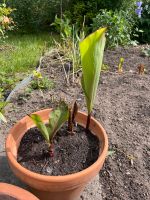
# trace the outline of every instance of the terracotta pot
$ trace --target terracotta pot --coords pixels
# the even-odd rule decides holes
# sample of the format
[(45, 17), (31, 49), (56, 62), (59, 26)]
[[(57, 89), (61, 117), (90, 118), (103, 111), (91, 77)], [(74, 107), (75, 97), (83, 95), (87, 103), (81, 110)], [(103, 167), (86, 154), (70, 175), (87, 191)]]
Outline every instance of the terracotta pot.
[[(35, 126), (31, 119), (27, 116), (21, 120), (11, 129), (6, 141), (6, 151), (10, 167), (16, 176), (31, 187), (31, 191), (38, 197), (42, 200), (77, 200), (85, 187), (89, 181), (97, 175), (102, 167), (107, 154), (108, 146), (108, 139), (105, 131), (100, 124), (100, 123), (93, 118), (91, 118), (90, 129), (93, 134), (97, 135), (97, 136), (101, 142), (101, 148), (98, 160), (92, 165), (86, 169), (80, 172), (69, 175), (61, 176), (47, 176), (38, 174), (30, 171), (21, 166), (17, 161), (17, 150), (19, 146), (21, 140), (26, 131), (31, 128)], [(87, 116), (84, 112), (78, 112), (75, 120), (81, 125), (85, 127)], [(45, 122), (48, 122), (48, 117), (51, 110), (47, 108), (46, 110), (42, 110), (36, 113), (40, 115)]]
[(29, 192), (23, 189), (16, 186), (5, 183), (0, 183), (0, 200), (39, 200), (39, 199)]

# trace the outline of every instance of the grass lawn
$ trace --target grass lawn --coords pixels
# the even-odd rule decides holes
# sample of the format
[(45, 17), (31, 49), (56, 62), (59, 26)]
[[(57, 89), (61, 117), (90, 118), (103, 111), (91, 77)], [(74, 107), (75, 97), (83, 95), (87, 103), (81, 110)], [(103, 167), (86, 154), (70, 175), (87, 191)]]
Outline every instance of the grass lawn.
[(20, 72), (24, 72), (31, 71), (35, 66), (40, 57), (42, 52), (45, 47), (50, 47), (52, 43), (52, 36), (48, 33), (42, 33), (38, 34), (33, 34), (15, 35), (10, 35), (7, 40), (3, 43), (0, 44), (0, 72), (13, 73)]
[(49, 33), (41, 33), (37, 34), (22, 34), (24, 35), (18, 34), (11, 34), (5, 42), (1, 42), (0, 45), (0, 93), (1, 93), (5, 90), (11, 89), (18, 80), (18, 78), (20, 78), (25, 75), (23, 74), (31, 73), (34, 68), (35, 70), (35, 67), (42, 53), (45, 48), (49, 48), (52, 44), (52, 35)]

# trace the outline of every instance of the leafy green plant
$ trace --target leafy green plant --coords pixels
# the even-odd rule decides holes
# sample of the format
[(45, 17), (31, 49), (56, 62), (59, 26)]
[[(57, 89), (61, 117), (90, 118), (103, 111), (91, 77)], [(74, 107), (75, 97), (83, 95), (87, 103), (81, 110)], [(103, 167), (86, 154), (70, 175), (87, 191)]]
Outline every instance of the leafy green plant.
[(97, 30), (100, 26), (100, 28), (104, 27), (108, 27), (108, 32), (106, 33), (107, 37), (107, 47), (111, 48), (120, 45), (125, 46), (123, 45), (127, 45), (131, 43), (131, 40), (132, 30), (134, 26), (134, 21), (132, 17), (129, 17), (130, 15), (129, 11), (114, 11), (110, 10), (108, 11), (104, 9), (105, 10), (100, 10), (100, 12), (93, 20), (93, 25), (92, 23), (93, 30)]
[[(72, 4), (65, 12), (65, 13), (69, 19), (70, 19), (73, 24), (76, 23), (77, 23), (80, 28), (82, 27), (82, 24), (84, 16), (85, 16), (85, 26), (88, 31), (91, 31), (91, 27), (92, 19), (96, 17), (99, 13), (100, 8), (101, 9), (105, 9), (115, 11), (119, 11), (121, 10), (128, 11), (134, 4), (136, 0), (72, 0)], [(97, 28), (99, 28), (98, 26)]]
[(6, 31), (11, 30), (13, 29), (14, 25), (13, 19), (10, 17), (10, 15), (13, 11), (15, 9), (11, 9), (11, 8), (6, 6), (5, 1), (3, 2), (5, 3), (0, 4), (0, 39), (2, 38), (4, 39), (6, 35)]
[(86, 102), (88, 111), (87, 125), (86, 128), (88, 131), (90, 122), (91, 114), (98, 85), (99, 81), (100, 74), (103, 60), (103, 56), (105, 44), (105, 36), (106, 28), (101, 28), (87, 37), (81, 42), (80, 43), (80, 52), (81, 56), (82, 70), (83, 74), (81, 83), (86, 98)]
[(148, 43), (149, 45), (150, 41), (150, 1), (148, 0), (143, 0), (141, 17), (138, 22), (138, 25), (139, 29), (143, 30), (143, 32), (140, 32), (139, 35), (138, 39), (140, 43)]
[(15, 82), (19, 81), (18, 80), (13, 74), (13, 80), (11, 74), (7, 75), (9, 74), (2, 71), (1, 73), (0, 71), (0, 101), (3, 100), (4, 100), (4, 96), (11, 91), (15, 84)]
[[(80, 58), (79, 47), (79, 43), (85, 36), (84, 23), (83, 21), (82, 28), (80, 31), (79, 29), (77, 25), (78, 24), (71, 24), (71, 21), (64, 15), (63, 14), (63, 18), (58, 18), (56, 15), (55, 20), (55, 21), (52, 25), (56, 27), (56, 30), (60, 33), (61, 39), (61, 43), (55, 42), (56, 46), (56, 47), (58, 50), (58, 55), (60, 51), (64, 56), (63, 60), (61, 55), (61, 57), (59, 56), (63, 65), (67, 61), (68, 63), (68, 61), (72, 63), (72, 70), (69, 70), (73, 72), (73, 83), (74, 81), (74, 75), (75, 71), (79, 69), (80, 65)], [(68, 84), (69, 80), (67, 77), (67, 82)]]
[(124, 58), (121, 57), (119, 63), (118, 68), (118, 72), (121, 73), (123, 72), (123, 68)]
[(49, 30), (49, 26), (53, 21), (56, 14), (61, 15), (61, 11), (62, 13), (66, 7), (68, 7), (70, 0), (63, 0), (63, 4), (61, 6), (61, 1), (59, 0), (20, 0), (7, 0), (7, 1), (11, 7), (16, 8), (16, 11), (13, 13), (13, 17), (15, 21), (16, 22), (20, 32), (31, 32), (35, 31), (39, 32), (39, 30)]
[(43, 121), (39, 115), (35, 114), (28, 115), (30, 116), (30, 117), (36, 125), (49, 145), (50, 148), (49, 149), (50, 156), (52, 157), (54, 156), (53, 147), (53, 139), (58, 130), (61, 128), (62, 124), (68, 120), (69, 114), (68, 110), (68, 106), (65, 102), (61, 102), (59, 106), (55, 109), (51, 111), (49, 118), (49, 121), (47, 125), (45, 125)]
[[(105, 36), (106, 28), (102, 28), (93, 33), (87, 37), (81, 42), (80, 43), (80, 50), (82, 65), (83, 76), (82, 79), (82, 87), (85, 94), (88, 112), (88, 115), (86, 129), (88, 132), (91, 116), (91, 114), (98, 85), (102, 65), (104, 49), (105, 45)], [(33, 120), (33, 121), (36, 125), (45, 139), (49, 145), (49, 152), (51, 157), (55, 156), (54, 155), (53, 145), (53, 139), (56, 134), (63, 124), (67, 121), (68, 121), (68, 131), (69, 133), (73, 133), (73, 126), (75, 122), (75, 118), (78, 111), (78, 107), (76, 101), (77, 100), (74, 100), (73, 105), (69, 105), (69, 107), (63, 100), (60, 104), (56, 109), (54, 109), (50, 112), (49, 121), (46, 125), (38, 114), (32, 114), (28, 116)], [(40, 73), (37, 76), (41, 77)]]
[(41, 73), (41, 72), (34, 70), (33, 73), (33, 78), (34, 78), (31, 82), (31, 88), (35, 90), (38, 89), (44, 90), (53, 88), (54, 84), (51, 80), (46, 77), (43, 77)]

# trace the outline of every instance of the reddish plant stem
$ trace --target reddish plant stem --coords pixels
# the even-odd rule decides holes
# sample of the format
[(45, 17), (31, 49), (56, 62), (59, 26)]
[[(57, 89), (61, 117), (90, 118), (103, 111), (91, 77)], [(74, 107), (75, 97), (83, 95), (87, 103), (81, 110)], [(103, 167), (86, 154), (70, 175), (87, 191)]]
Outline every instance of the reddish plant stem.
[(49, 149), (49, 151), (50, 157), (54, 157), (54, 145), (55, 144), (51, 143)]
[(78, 111), (78, 106), (76, 100), (73, 106), (72, 117), (72, 123), (75, 123), (75, 118)]
[(91, 117), (91, 113), (89, 113), (87, 117), (87, 119), (86, 130), (88, 133), (90, 124)]

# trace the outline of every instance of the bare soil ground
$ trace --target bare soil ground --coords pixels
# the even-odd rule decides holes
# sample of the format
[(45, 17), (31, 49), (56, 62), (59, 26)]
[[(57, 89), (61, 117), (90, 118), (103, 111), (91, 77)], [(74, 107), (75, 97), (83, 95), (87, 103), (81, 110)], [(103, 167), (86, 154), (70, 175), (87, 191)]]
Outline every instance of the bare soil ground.
[[(95, 118), (99, 120), (106, 130), (109, 138), (109, 149), (113, 151), (112, 155), (107, 157), (106, 161), (102, 170), (99, 175), (102, 188), (102, 195), (104, 200), (150, 200), (150, 117), (150, 59), (141, 55), (141, 47), (131, 47), (129, 48), (118, 48), (114, 50), (109, 50), (105, 52), (105, 56), (104, 63), (110, 66), (109, 71), (102, 72), (93, 114)], [(86, 111), (85, 103), (79, 80), (81, 74), (79, 72), (76, 76), (75, 83), (70, 82), (70, 86), (66, 85), (65, 76), (61, 63), (59, 63), (53, 55), (47, 54), (44, 59), (42, 65), (42, 73), (49, 78), (55, 83), (55, 87), (49, 91), (42, 91), (34, 90), (30, 93), (23, 91), (19, 93), (12, 99), (12, 103), (7, 106), (6, 115), (9, 124), (2, 124), (1, 129), (1, 134), (7, 135), (9, 128), (19, 119), (20, 119), (28, 113), (41, 109), (54, 106), (59, 99), (65, 97), (69, 102), (76, 97), (81, 110)], [(118, 74), (117, 67), (120, 57), (124, 57), (125, 61), (122, 74)], [(146, 71), (143, 75), (139, 75), (137, 68), (139, 64), (144, 64)]]

